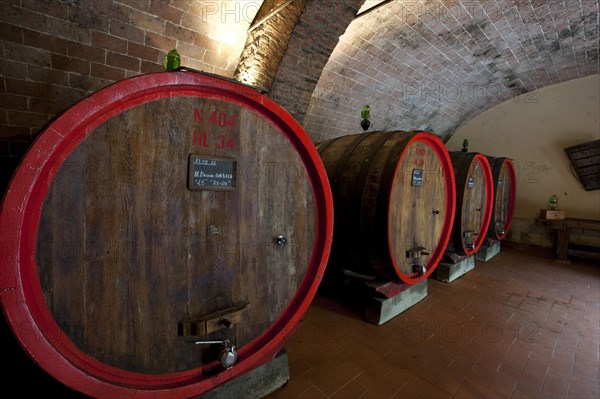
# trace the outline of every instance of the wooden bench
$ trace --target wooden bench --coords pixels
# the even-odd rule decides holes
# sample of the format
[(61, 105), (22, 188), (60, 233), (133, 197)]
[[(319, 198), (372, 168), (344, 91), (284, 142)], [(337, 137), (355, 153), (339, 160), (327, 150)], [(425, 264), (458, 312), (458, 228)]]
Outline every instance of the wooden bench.
[[(575, 218), (567, 218), (560, 220), (545, 220), (549, 228), (556, 231), (556, 241), (555, 245), (557, 260), (566, 261), (568, 260), (569, 245), (570, 242), (571, 230), (576, 229), (600, 231), (600, 220)], [(591, 251), (582, 251), (585, 252), (592, 252), (591, 255), (600, 253), (600, 248), (594, 249)]]

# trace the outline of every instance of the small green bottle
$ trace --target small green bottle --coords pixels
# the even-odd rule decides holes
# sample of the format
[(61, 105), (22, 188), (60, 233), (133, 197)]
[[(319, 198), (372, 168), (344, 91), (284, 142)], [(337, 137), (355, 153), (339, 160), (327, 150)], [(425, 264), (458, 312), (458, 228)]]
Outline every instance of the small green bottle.
[(468, 152), (468, 146), (469, 142), (468, 139), (465, 138), (463, 141), (462, 147), (463, 147), (461, 151), (464, 152)]
[(170, 71), (174, 70), (180, 67), (181, 60), (180, 55), (176, 49), (171, 49), (164, 57), (164, 66), (165, 70)]
[(558, 198), (554, 193), (549, 199), (549, 203), (550, 207), (552, 210), (556, 210), (558, 206)]
[(368, 129), (370, 125), (371, 124), (369, 120), (370, 114), (370, 107), (369, 105), (365, 105), (361, 111), (361, 117), (362, 119), (360, 124), (362, 128), (364, 131), (368, 130)]
[(361, 118), (364, 119), (369, 119), (370, 117), (370, 107), (369, 105), (365, 105), (362, 110), (361, 113)]

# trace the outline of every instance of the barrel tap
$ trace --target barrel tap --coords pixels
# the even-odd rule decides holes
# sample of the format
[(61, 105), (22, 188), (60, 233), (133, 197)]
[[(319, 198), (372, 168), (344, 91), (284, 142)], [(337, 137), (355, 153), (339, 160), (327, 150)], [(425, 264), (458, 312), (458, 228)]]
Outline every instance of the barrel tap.
[(470, 231), (465, 231), (463, 234), (464, 241), (464, 245), (466, 249), (473, 250), (475, 249), (475, 245), (473, 241), (473, 237), (475, 234), (474, 232), (469, 230)]
[(407, 256), (412, 258), (412, 267), (413, 273), (420, 275), (424, 275), (427, 271), (426, 265), (422, 262), (421, 256), (429, 255), (429, 252), (424, 251), (427, 248), (420, 246), (412, 249), (408, 251)]
[(496, 233), (499, 235), (504, 235), (505, 233), (503, 226), (501, 221), (497, 221), (496, 224)]
[(222, 367), (226, 369), (230, 369), (234, 365), (237, 360), (237, 355), (236, 348), (231, 343), (228, 339), (224, 340), (204, 341), (196, 341), (195, 344), (220, 344), (224, 346), (220, 353), (219, 358)]

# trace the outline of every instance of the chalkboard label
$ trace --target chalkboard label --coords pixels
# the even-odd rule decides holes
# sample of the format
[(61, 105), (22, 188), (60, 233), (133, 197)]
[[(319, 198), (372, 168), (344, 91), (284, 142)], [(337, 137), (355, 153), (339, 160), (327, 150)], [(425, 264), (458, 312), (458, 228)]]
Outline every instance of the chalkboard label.
[(190, 154), (189, 158), (188, 173), (188, 188), (191, 190), (234, 190), (236, 182), (236, 160), (232, 158), (219, 157)]
[(467, 188), (472, 189), (474, 186), (474, 176), (470, 176), (468, 177)]
[(421, 169), (413, 169), (412, 174), (412, 178), (411, 185), (414, 186), (422, 186), (423, 184), (423, 170)]

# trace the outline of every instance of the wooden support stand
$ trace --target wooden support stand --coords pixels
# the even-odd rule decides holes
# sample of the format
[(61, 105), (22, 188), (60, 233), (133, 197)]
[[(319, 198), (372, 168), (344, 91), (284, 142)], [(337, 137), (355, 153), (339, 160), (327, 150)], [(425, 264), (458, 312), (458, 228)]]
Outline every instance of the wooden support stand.
[(475, 255), (475, 259), (480, 261), (487, 262), (495, 256), (500, 252), (501, 245), (501, 241), (489, 238), (486, 238), (483, 244), (480, 248)]
[(290, 379), (288, 358), (287, 351), (284, 349), (277, 354), (273, 360), (217, 387), (201, 396), (202, 399), (242, 398), (255, 399), (260, 399), (274, 392), (284, 386)]
[(427, 293), (427, 280), (425, 279), (413, 285), (403, 284), (387, 281), (376, 281), (365, 283), (367, 289), (365, 292), (365, 316), (366, 320), (376, 325), (380, 325), (394, 318), (426, 297)]
[(377, 277), (362, 275), (345, 270), (336, 275), (324, 280), (319, 289), (322, 294), (339, 299), (359, 312), (369, 322), (377, 325), (381, 325), (397, 316), (427, 296), (427, 278), (413, 285), (399, 282), (394, 282)]
[[(548, 228), (554, 231), (556, 235), (555, 246), (556, 261), (567, 263), (571, 263), (568, 257), (570, 250), (569, 246), (570, 240), (571, 230), (576, 229), (600, 231), (600, 220), (590, 219), (570, 218), (566, 218), (562, 220), (548, 220), (538, 219), (538, 223), (546, 224)], [(577, 255), (584, 257), (600, 258), (600, 248), (587, 248), (584, 250), (571, 250), (571, 252), (577, 252)]]
[(473, 269), (475, 265), (475, 255), (467, 256), (460, 256), (454, 253), (444, 257), (450, 261), (446, 262), (441, 262), (431, 276), (440, 281), (450, 283)]

